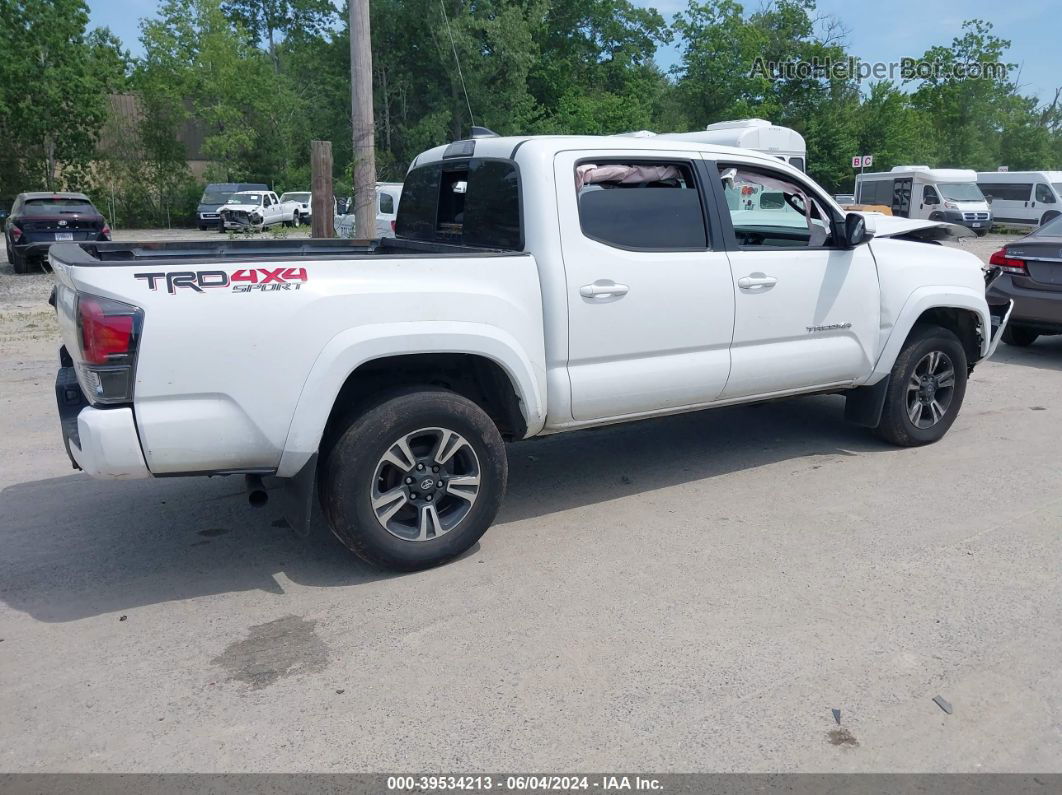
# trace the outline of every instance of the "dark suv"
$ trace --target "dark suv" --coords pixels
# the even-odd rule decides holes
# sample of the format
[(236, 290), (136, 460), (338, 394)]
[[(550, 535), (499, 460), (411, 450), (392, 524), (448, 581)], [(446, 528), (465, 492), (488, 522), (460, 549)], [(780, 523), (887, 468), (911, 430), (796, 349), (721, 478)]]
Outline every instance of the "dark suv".
[(31, 264), (36, 264), (45, 258), (52, 242), (73, 241), (110, 241), (110, 227), (85, 194), (65, 192), (35, 192), (19, 194), (3, 227), (8, 260), (16, 273), (26, 273)]

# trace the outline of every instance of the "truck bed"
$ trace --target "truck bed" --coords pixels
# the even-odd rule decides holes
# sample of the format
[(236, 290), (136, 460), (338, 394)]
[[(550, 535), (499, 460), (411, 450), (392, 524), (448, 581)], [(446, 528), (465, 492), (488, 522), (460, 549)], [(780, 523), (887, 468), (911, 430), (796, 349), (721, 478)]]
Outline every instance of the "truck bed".
[(320, 239), (234, 240), (191, 242), (109, 242), (55, 243), (50, 250), (51, 256), (63, 263), (74, 267), (136, 265), (193, 262), (197, 263), (290, 261), (296, 259), (328, 260), (379, 257), (395, 258), (416, 257), (495, 257), (519, 252), (391, 238), (371, 240)]

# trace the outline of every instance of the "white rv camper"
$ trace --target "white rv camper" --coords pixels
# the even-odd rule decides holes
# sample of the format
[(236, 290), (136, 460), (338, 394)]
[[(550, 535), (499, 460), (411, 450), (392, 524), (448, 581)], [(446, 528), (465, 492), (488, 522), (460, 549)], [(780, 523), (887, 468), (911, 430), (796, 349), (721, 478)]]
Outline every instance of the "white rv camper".
[(894, 166), (890, 172), (865, 173), (856, 175), (856, 202), (861, 205), (882, 205), (890, 207), (893, 215), (908, 218), (950, 222), (968, 227), (980, 236), (987, 233), (992, 223), (992, 212), (978, 186), (975, 172), (968, 169), (933, 169), (923, 165), (913, 166)]
[(806, 171), (806, 145), (802, 136), (794, 130), (774, 124), (764, 119), (745, 119), (720, 122), (708, 125), (705, 130), (685, 133), (656, 133), (646, 130), (634, 131), (622, 134), (629, 137), (658, 137), (666, 139), (731, 146), (754, 150), (777, 157), (802, 171)]
[(720, 122), (708, 125), (705, 130), (686, 133), (669, 133), (658, 136), (663, 138), (738, 147), (758, 151), (778, 158), (790, 164), (801, 171), (806, 171), (806, 144), (803, 137), (793, 129), (776, 125), (766, 120), (756, 118)]

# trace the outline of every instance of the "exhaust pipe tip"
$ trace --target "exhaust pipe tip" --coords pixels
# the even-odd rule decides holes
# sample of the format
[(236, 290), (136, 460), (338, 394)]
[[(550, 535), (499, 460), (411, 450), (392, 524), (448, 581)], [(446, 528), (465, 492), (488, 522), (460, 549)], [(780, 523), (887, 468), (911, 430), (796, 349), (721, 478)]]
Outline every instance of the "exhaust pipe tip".
[(268, 502), (269, 496), (266, 490), (261, 476), (249, 474), (245, 476), (248, 493), (248, 501), (251, 507), (260, 508), (265, 506)]

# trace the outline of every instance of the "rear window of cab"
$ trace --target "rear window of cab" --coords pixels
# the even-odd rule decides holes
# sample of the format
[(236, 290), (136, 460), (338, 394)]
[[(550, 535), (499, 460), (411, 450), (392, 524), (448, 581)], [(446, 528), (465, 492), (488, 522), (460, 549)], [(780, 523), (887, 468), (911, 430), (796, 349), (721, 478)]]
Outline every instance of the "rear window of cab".
[(473, 158), (432, 163), (412, 169), (405, 180), (397, 214), (395, 234), (400, 238), (508, 250), (523, 250), (523, 239), (521, 217), (519, 170), (513, 161), (500, 159)]

